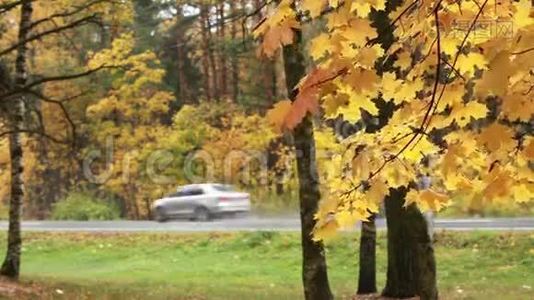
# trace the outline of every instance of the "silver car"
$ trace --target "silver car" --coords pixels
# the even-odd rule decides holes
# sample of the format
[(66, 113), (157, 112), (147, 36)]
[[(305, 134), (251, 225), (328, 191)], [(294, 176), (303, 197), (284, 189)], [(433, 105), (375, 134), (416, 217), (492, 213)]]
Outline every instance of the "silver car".
[(229, 185), (219, 184), (213, 184), (196, 184), (179, 187), (176, 192), (155, 201), (152, 206), (152, 210), (155, 220), (162, 222), (174, 218), (185, 217), (193, 220), (202, 221), (208, 221), (213, 217), (225, 214), (230, 214), (245, 213), (249, 212), (251, 207), (249, 194), (235, 191), (233, 187)]

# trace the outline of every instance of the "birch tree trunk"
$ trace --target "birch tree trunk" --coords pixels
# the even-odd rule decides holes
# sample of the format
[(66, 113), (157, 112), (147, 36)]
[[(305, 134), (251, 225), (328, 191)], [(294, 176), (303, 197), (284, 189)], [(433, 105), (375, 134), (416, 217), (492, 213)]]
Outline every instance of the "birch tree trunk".
[[(24, 194), (23, 167), (23, 150), (21, 141), (22, 137), (21, 131), (24, 126), (24, 116), (25, 112), (23, 96), (17, 96), (11, 100), (11, 133), (9, 137), (9, 143), (11, 166), (11, 187), (8, 236), (7, 251), (5, 259), (0, 270), (0, 274), (11, 278), (18, 279), (20, 272), (21, 248), (21, 224), (22, 206)], [(26, 61), (27, 43), (20, 43), (17, 50), (15, 74), (15, 89), (22, 89), (26, 84), (27, 78)], [(21, 14), (19, 28), (18, 41), (21, 42), (27, 40), (33, 10), (31, 0), (23, 0), (21, 6)]]

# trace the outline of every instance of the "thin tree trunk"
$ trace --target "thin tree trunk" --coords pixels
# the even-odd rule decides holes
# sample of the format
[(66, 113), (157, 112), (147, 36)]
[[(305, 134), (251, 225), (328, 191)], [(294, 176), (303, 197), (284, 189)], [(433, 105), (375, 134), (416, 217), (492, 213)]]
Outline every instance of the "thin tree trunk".
[(220, 100), (220, 90), (219, 86), (218, 81), (219, 76), (218, 75), (217, 62), (215, 58), (214, 40), (212, 32), (212, 26), (210, 20), (210, 14), (211, 8), (208, 4), (207, 9), (206, 22), (207, 42), (208, 46), (206, 50), (208, 54), (211, 83), (212, 92), (211, 93), (216, 100)]
[(368, 222), (362, 222), (360, 241), (359, 268), (359, 277), (357, 294), (372, 294), (377, 292), (376, 281), (376, 231), (375, 216), (374, 214), (370, 217)]
[(208, 28), (207, 24), (209, 21), (209, 17), (207, 5), (202, 5), (200, 14), (202, 19), (200, 20), (201, 26), (201, 32), (203, 48), (202, 61), (203, 85), (205, 96), (209, 102), (212, 98), (212, 93), (210, 81), (210, 64), (209, 51), (210, 45), (208, 37)]
[[(232, 96), (232, 100), (237, 103), (239, 94), (239, 61), (238, 54), (236, 50), (235, 45), (232, 47), (231, 64), (231, 74)], [(237, 21), (233, 19), (231, 26), (231, 35), (232, 43), (236, 43), (237, 33)], [(236, 4), (235, 1), (230, 1), (230, 10), (233, 17), (237, 14)]]
[[(323, 244), (312, 240), (313, 230), (316, 224), (314, 216), (317, 210), (320, 197), (318, 173), (316, 166), (315, 147), (312, 118), (309, 114), (295, 129), (293, 133), (297, 159), (297, 167), (299, 183), (299, 192), (303, 265), (302, 271), (305, 300), (328, 300), (333, 298), (329, 285), (327, 273), (327, 267)], [(290, 92), (296, 87), (299, 81), (305, 74), (305, 63), (302, 51), (302, 34), (300, 30), (295, 30), (296, 42), (292, 45), (283, 48), (287, 87)], [(293, 91), (290, 98), (294, 100), (296, 96)]]
[(385, 201), (387, 221), (388, 253), (387, 281), (386, 286), (382, 294), (386, 297), (399, 298), (406, 298), (418, 296), (423, 300), (433, 300), (438, 298), (438, 294), (436, 282), (436, 266), (432, 242), (428, 233), (426, 220), (422, 214), (415, 205), (411, 205), (405, 208), (404, 204), (407, 188), (402, 188), (398, 189), (391, 189), (390, 194)]
[[(186, 56), (185, 42), (183, 28), (180, 26), (176, 26), (176, 43), (178, 60), (177, 63), (178, 71), (177, 69), (178, 83), (178, 94), (182, 103), (189, 103), (190, 99), (190, 95), (189, 90), (185, 68)], [(177, 24), (180, 24), (182, 16), (181, 12), (182, 8), (181, 6), (177, 6), (177, 10), (179, 11), (178, 16)]]
[(218, 31), (218, 35), (220, 66), (220, 93), (222, 97), (226, 97), (228, 89), (227, 88), (227, 77), (226, 44), (225, 37), (226, 39), (226, 31), (225, 20), (224, 7), (225, 3), (223, 1), (218, 7), (219, 22)]
[[(260, 69), (259, 71), (262, 77), (262, 82), (265, 102), (264, 103), (264, 107), (271, 107), (276, 100), (277, 89), (276, 66), (276, 58), (274, 57), (272, 58), (260, 58), (259, 65)], [(262, 0), (254, 0), (254, 4), (255, 10), (259, 10), (262, 5), (264, 5)], [(255, 21), (258, 23), (262, 21), (263, 15), (260, 10)]]
[(183, 103), (188, 103), (190, 99), (189, 98), (189, 90), (186, 77), (184, 64), (185, 60), (185, 50), (184, 41), (182, 36), (178, 34), (177, 39), (177, 46), (178, 60), (177, 65), (178, 63), (177, 77), (178, 75), (179, 93), (180, 101)]
[[(16, 97), (11, 100), (12, 104), (11, 107), (12, 111), (11, 126), (13, 132), (9, 137), (9, 143), (11, 166), (11, 187), (8, 236), (7, 251), (5, 259), (0, 270), (0, 274), (11, 278), (18, 279), (20, 272), (21, 250), (21, 222), (22, 208), (24, 193), (23, 166), (23, 150), (21, 141), (22, 135), (20, 132), (24, 125), (24, 113), (25, 115), (24, 100), (22, 97)], [(27, 80), (26, 59), (27, 47), (26, 43), (21, 43), (17, 50), (15, 74), (15, 89), (22, 89), (25, 85)], [(21, 5), (21, 16), (19, 26), (18, 40), (23, 41), (27, 39), (33, 10), (31, 0), (24, 0)]]
[(275, 102), (276, 90), (276, 82), (275, 63), (274, 59), (265, 59), (261, 61), (262, 74), (264, 78), (263, 79), (264, 86), (266, 107), (270, 107)]

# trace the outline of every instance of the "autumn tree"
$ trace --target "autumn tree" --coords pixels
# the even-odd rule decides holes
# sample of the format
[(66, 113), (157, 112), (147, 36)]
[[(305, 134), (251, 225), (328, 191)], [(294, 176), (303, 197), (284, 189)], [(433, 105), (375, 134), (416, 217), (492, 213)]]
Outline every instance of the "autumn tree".
[[(18, 278), (20, 271), (21, 237), (20, 221), (22, 212), (22, 203), (24, 194), (23, 169), (23, 153), (21, 141), (22, 133), (24, 126), (24, 98), (19, 96), (9, 100), (12, 104), (10, 109), (9, 118), (10, 127), (9, 140), (11, 179), (9, 222), (7, 250), (5, 259), (0, 270), (0, 274), (13, 278)], [(21, 15), (19, 25), (18, 42), (16, 60), (15, 81), (14, 85), (15, 89), (20, 89), (25, 87), (27, 79), (27, 45), (24, 41), (28, 40), (32, 14), (32, 4), (30, 0), (21, 2)]]
[[(0, 136), (9, 136), (10, 152), (10, 180), (11, 184), (10, 195), (10, 208), (7, 253), (0, 273), (11, 278), (18, 278), (20, 271), (21, 238), (20, 225), (24, 196), (25, 192), (23, 171), (25, 152), (22, 142), (22, 133), (43, 137), (56, 143), (68, 143), (67, 141), (47, 133), (42, 118), (41, 103), (50, 103), (56, 106), (67, 120), (71, 121), (63, 102), (43, 94), (39, 88), (55, 82), (63, 82), (88, 76), (106, 67), (101, 65), (93, 69), (65, 74), (31, 74), (30, 55), (35, 52), (29, 50), (37, 42), (44, 43), (49, 37), (64, 33), (82, 26), (98, 22), (99, 14), (110, 1), (81, 1), (71, 7), (60, 6), (59, 11), (54, 11), (51, 5), (49, 14), (42, 14), (42, 10), (37, 9), (42, 4), (29, 0), (11, 2), (0, 6), (0, 15), (7, 20), (13, 20), (15, 11), (20, 10), (18, 26), (9, 31), (5, 34), (14, 38), (3, 39), (0, 45), (0, 56), (7, 61), (14, 60), (14, 84), (3, 90), (0, 98), (3, 102), (4, 112), (7, 128)], [(31, 113), (36, 113), (35, 122)]]
[[(297, 172), (299, 184), (299, 194), (301, 229), (302, 257), (303, 261), (302, 274), (305, 299), (333, 299), (329, 285), (324, 247), (321, 241), (314, 240), (312, 236), (316, 223), (314, 216), (317, 210), (320, 198), (320, 189), (316, 158), (316, 148), (312, 115), (304, 112), (300, 121), (293, 129), (294, 148), (296, 152)], [(293, 107), (291, 103), (298, 103), (301, 86), (299, 82), (306, 72), (306, 65), (303, 48), (302, 33), (296, 21), (296, 4), (292, 1), (287, 1), (279, 5), (281, 17), (286, 22), (285, 27), (281, 27), (270, 19), (265, 20), (258, 26), (258, 32), (267, 31), (263, 44), (263, 52), (271, 57), (279, 47), (283, 45), (283, 52), (286, 83), (290, 100), (286, 102), (279, 103), (275, 111), (271, 113), (271, 117), (276, 124), (278, 111), (288, 107)]]
[[(133, 219), (147, 218), (150, 214), (150, 200), (158, 197), (161, 190), (145, 188), (143, 184), (151, 184), (146, 178), (146, 161), (152, 150), (156, 150), (158, 146), (158, 140), (163, 136), (169, 133), (166, 127), (158, 120), (167, 112), (172, 96), (168, 91), (159, 88), (164, 75), (163, 69), (159, 68), (157, 58), (153, 52), (147, 51), (138, 54), (134, 53), (135, 41), (132, 34), (124, 34), (113, 41), (111, 48), (103, 50), (96, 54), (90, 62), (88, 66), (96, 66), (106, 63), (122, 67), (110, 71), (113, 79), (112, 87), (103, 98), (87, 108), (87, 112), (90, 117), (97, 121), (90, 124), (95, 145), (105, 148), (110, 138), (112, 156), (111, 164), (104, 162), (99, 168), (102, 174), (95, 174), (94, 181), (107, 187), (123, 199), (129, 217)], [(131, 150), (134, 145), (144, 145), (139, 151)]]
[[(441, 1), (407, 2), (301, 1), (302, 16), (287, 14), (287, 8), (292, 1), (281, 1), (276, 12), (271, 15), (269, 25), (260, 29), (263, 39), (263, 51), (272, 52), (281, 46), (293, 43), (292, 29), (326, 14), (327, 31), (313, 39), (309, 52), (317, 64), (300, 82), (296, 102), (279, 104), (274, 108), (283, 128), (295, 129), (308, 114), (324, 110), (326, 116), (342, 115), (346, 118), (361, 118), (363, 112), (380, 119), (383, 102), (392, 106), (386, 122), (376, 131), (360, 132), (342, 140), (344, 151), (333, 161), (339, 164), (338, 178), (329, 182), (331, 192), (320, 207), (315, 235), (320, 240), (333, 234), (337, 228), (352, 226), (359, 220), (367, 220), (385, 198), (388, 221), (388, 282), (383, 293), (388, 296), (403, 297), (420, 295), (423, 299), (437, 299), (432, 247), (420, 210), (440, 210), (459, 194), (466, 194), (474, 201), (523, 201), (532, 197), (531, 140), (528, 123), (532, 120), (533, 110), (518, 107), (533, 107), (528, 97), (532, 64), (530, 40), (532, 33), (531, 3), (527, 1), (498, 3), (496, 9), (485, 2), (480, 4), (471, 2), (449, 3)], [(515, 26), (513, 32), (475, 35), (482, 18), (497, 25), (504, 20)], [(430, 175), (436, 178), (431, 186), (416, 187), (420, 177)], [(385, 14), (380, 23), (369, 15)], [(379, 41), (389, 33), (387, 47)], [(409, 233), (404, 240), (399, 239), (398, 232)], [(465, 20), (464, 28), (456, 20)], [(407, 241), (417, 242), (407, 245)]]

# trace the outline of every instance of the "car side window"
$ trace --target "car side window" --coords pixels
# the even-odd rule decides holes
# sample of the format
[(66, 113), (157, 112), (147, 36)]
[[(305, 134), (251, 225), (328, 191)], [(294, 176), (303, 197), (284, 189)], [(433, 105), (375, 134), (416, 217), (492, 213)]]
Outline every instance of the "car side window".
[(204, 194), (203, 193), (202, 189), (198, 188), (192, 188), (188, 190), (188, 195), (193, 196), (200, 195)]
[(204, 194), (202, 189), (201, 188), (193, 187), (188, 187), (190, 188), (185, 188), (178, 193), (179, 195), (177, 196), (193, 196), (200, 195)]

